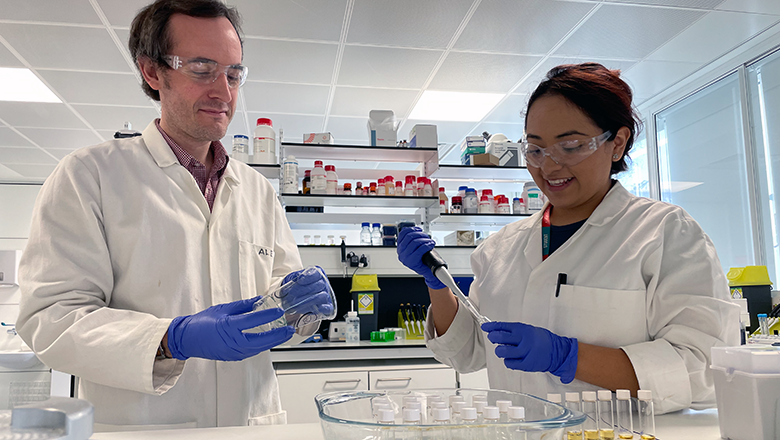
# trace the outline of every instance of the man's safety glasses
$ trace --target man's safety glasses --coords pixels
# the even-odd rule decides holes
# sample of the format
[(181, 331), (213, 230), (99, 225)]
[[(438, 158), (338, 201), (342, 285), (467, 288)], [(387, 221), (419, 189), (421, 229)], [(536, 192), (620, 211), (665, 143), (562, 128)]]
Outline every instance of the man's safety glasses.
[(557, 164), (564, 166), (571, 166), (576, 165), (584, 160), (592, 154), (604, 143), (611, 137), (611, 132), (608, 131), (589, 139), (564, 141), (556, 143), (545, 148), (539, 146), (528, 142), (525, 134), (520, 142), (521, 153), (525, 156), (527, 164), (536, 168), (541, 168), (547, 155)]
[(166, 55), (163, 58), (170, 67), (189, 77), (198, 83), (209, 84), (215, 82), (223, 72), (227, 79), (229, 87), (234, 89), (243, 86), (246, 80), (248, 73), (248, 67), (239, 64), (229, 65), (220, 64), (215, 61), (204, 58), (183, 58), (173, 55)]

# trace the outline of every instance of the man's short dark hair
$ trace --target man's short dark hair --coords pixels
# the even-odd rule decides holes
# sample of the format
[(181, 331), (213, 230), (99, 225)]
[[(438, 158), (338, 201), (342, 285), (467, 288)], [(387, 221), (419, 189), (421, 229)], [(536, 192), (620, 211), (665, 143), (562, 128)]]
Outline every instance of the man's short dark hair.
[[(218, 0), (159, 0), (141, 9), (132, 22), (128, 46), (134, 62), (137, 68), (139, 58), (146, 57), (162, 68), (169, 68), (163, 57), (170, 54), (172, 44), (168, 30), (170, 17), (175, 14), (181, 14), (194, 17), (205, 18), (215, 18), (224, 17), (228, 19), (235, 29), (243, 50), (243, 42), (240, 29), (241, 18), (236, 8), (228, 6)], [(151, 88), (145, 79), (142, 84), (143, 91), (155, 101), (160, 101), (160, 95), (158, 91)]]

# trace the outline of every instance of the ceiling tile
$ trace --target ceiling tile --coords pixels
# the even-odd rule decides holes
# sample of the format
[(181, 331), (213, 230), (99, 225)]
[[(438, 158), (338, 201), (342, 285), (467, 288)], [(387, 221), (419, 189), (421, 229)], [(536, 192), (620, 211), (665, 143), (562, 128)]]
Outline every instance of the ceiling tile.
[(725, 1), (723, 0), (602, 0), (606, 2), (619, 3), (624, 3), (645, 4), (655, 6), (675, 6), (706, 9), (714, 9)]
[(131, 122), (133, 130), (143, 131), (148, 124), (154, 119), (160, 117), (157, 111), (154, 107), (144, 108), (132, 107), (108, 106), (73, 105), (74, 109), (88, 121), (92, 127), (98, 130), (104, 130), (111, 131), (112, 137), (114, 132), (123, 128), (125, 122)]
[(20, 173), (16, 172), (5, 166), (1, 164), (0, 165), (0, 179), (13, 179), (23, 177)]
[(131, 74), (95, 73), (43, 70), (38, 72), (50, 84), (52, 88), (62, 96), (66, 102), (73, 103), (104, 104), (143, 106), (151, 106), (151, 101), (144, 93), (135, 76)]
[(674, 84), (700, 67), (699, 63), (670, 62), (646, 60), (637, 64), (626, 72), (624, 76), (625, 80), (629, 83), (637, 98), (651, 97)]
[(567, 57), (556, 57), (548, 58), (538, 66), (536, 68), (527, 79), (522, 82), (514, 92), (517, 93), (530, 95), (544, 78), (551, 69), (557, 66), (568, 64), (576, 64), (588, 62), (596, 62), (603, 65), (608, 69), (617, 70), (624, 72), (636, 64), (636, 61), (630, 61), (606, 59), (602, 59), (596, 60), (587, 58)]
[(438, 90), (480, 92), (505, 93), (521, 79), (541, 58), (528, 56), (467, 53), (452, 52), (451, 51), (431, 82), (428, 88)]
[(247, 111), (252, 112), (270, 112), (316, 114), (324, 115), (330, 90), (329, 86), (279, 84), (248, 82), (242, 87), (246, 101)]
[(434, 66), (441, 55), (443, 51), (408, 49), (353, 46), (346, 46), (344, 52), (338, 80), (338, 85), (408, 88), (421, 88), (430, 74)]
[(780, 3), (776, 0), (726, 0), (716, 9), (731, 11), (736, 11), (758, 13), (763, 13), (780, 15)]
[(30, 142), (25, 139), (9, 128), (4, 127), (0, 127), (0, 146), (18, 147), (29, 146), (33, 146)]
[(1, 102), (0, 100), (0, 118), (8, 124), (12, 126), (41, 127), (72, 128), (87, 128), (79, 118), (63, 104), (55, 103)]
[(0, 163), (7, 164), (55, 164), (58, 162), (39, 148), (33, 147), (24, 148), (16, 147), (0, 147)]
[(88, 1), (37, 0), (33, 1), (25, 0), (3, 0), (0, 12), (0, 19), (9, 20), (39, 21), (52, 22), (87, 24), (101, 24), (100, 20)]
[(24, 65), (7, 49), (2, 45), (0, 45), (0, 67), (24, 67)]
[(229, 3), (235, 6), (244, 18), (242, 27), (245, 35), (320, 40), (339, 41), (343, 21), (346, 8), (346, 0), (233, 0)]
[(130, 68), (105, 29), (58, 26), (24, 25), (16, 24), (3, 24), (2, 35), (29, 63), (32, 67), (125, 72), (129, 72)]
[[(433, 122), (437, 127), (438, 143), (459, 143), (469, 132), (474, 126), (474, 122), (437, 121)], [(415, 124), (433, 124), (429, 121), (412, 120), (408, 120), (398, 129), (398, 139), (409, 139), (409, 135)]]
[(410, 90), (376, 89), (367, 88), (336, 87), (330, 115), (355, 116), (363, 116), (367, 118), (370, 110), (378, 109), (393, 110), (397, 118), (401, 118), (405, 116), (420, 91)]
[(529, 54), (545, 54), (578, 23), (594, 6), (593, 4), (564, 2), (547, 0), (494, 0), (481, 3), (453, 48), (471, 50)]
[(303, 138), (303, 133), (321, 132), (324, 121), (324, 117), (312, 116), (286, 115), (282, 114), (248, 112), (250, 121), (254, 121), (258, 118), (264, 117), (272, 119), (274, 128), (278, 139), (280, 130), (284, 129), (284, 140), (291, 142), (300, 142)]
[(97, 0), (98, 4), (112, 26), (120, 26), (129, 27), (133, 19), (142, 8), (151, 3), (149, 0)]
[(57, 164), (39, 164), (6, 164), (7, 167), (25, 177), (32, 178), (39, 178), (44, 179), (48, 177), (55, 168)]
[(410, 0), (399, 0), (379, 2), (372, 0), (356, 0), (351, 19), (347, 42), (412, 47), (437, 48), (446, 48), (472, 4), (472, 0), (430, 0), (426, 1)]
[(18, 130), (31, 139), (42, 148), (68, 148), (74, 150), (81, 147), (95, 145), (102, 142), (91, 130), (72, 130), (58, 129), (36, 128), (21, 128)]
[(709, 13), (649, 56), (649, 60), (689, 62), (698, 62), (705, 63), (713, 60), (723, 55), (750, 38), (778, 21), (778, 16), (773, 16), (728, 12), (714, 11)]
[(524, 118), (522, 114), (525, 110), (528, 98), (528, 95), (508, 95), (508, 97), (489, 114), (485, 118), (487, 121), (500, 123), (503, 122), (518, 123), (523, 122)]
[(367, 115), (363, 118), (352, 118), (331, 116), (328, 120), (328, 124), (326, 128), (326, 132), (330, 132), (334, 137), (337, 144), (341, 144), (347, 140), (356, 141), (363, 145), (369, 145), (370, 143), (367, 125), (368, 119)]
[(330, 84), (332, 79), (338, 46), (337, 44), (308, 43), (254, 39), (246, 39), (244, 43), (244, 64), (249, 67), (249, 74), (248, 79), (271, 81)]
[(707, 12), (700, 11), (621, 5), (604, 5), (564, 42), (555, 54), (585, 58), (594, 57), (633, 59), (641, 59), (672, 38), (703, 16)]

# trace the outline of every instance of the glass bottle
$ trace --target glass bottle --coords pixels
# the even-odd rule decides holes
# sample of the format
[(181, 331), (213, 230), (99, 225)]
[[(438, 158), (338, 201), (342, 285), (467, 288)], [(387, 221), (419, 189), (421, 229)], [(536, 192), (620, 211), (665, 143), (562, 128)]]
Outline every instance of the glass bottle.
[(381, 246), (382, 244), (382, 237), (381, 224), (377, 223), (373, 223), (373, 226), (371, 234), (371, 245), (374, 246)]
[(360, 246), (371, 246), (371, 239), (370, 222), (364, 222), (361, 224), (360, 241)]
[(655, 430), (654, 409), (651, 390), (638, 390), (638, 416), (640, 439), (643, 440), (655, 440)]
[(375, 182), (371, 182), (369, 187), (369, 191), (368, 195), (372, 196), (376, 196), (377, 194), (377, 183)]
[[(579, 393), (575, 392), (566, 392), (565, 395), (565, 407), (570, 410), (580, 412), (581, 410), (580, 397)], [(567, 440), (582, 440), (582, 425), (578, 425), (571, 427), (567, 428)]]
[(472, 188), (468, 188), (466, 192), (466, 196), (463, 200), (462, 210), (464, 214), (477, 214), (478, 212), (479, 200), (477, 199), (476, 190)]
[[(512, 406), (508, 406), (508, 423), (521, 423), (525, 422), (525, 411), (524, 407)], [(521, 428), (517, 427), (510, 427), (508, 430), (507, 440), (527, 440), (526, 431)]]
[(343, 195), (352, 195), (352, 187), (351, 183), (345, 183), (343, 189)]
[(598, 402), (598, 418), (599, 440), (614, 440), (614, 414), (612, 396), (611, 390), (599, 390), (597, 394)]
[(462, 212), (462, 198), (459, 196), (453, 196), (450, 209), (450, 213), (453, 214), (461, 214)]
[(363, 194), (363, 189), (362, 182), (358, 181), (355, 186), (355, 195), (358, 196), (362, 196)]
[(395, 188), (396, 188), (393, 176), (386, 176), (384, 180), (385, 184), (385, 195), (390, 196), (394, 196), (395, 194)]
[(631, 403), (631, 398), (629, 390), (616, 390), (617, 404), (616, 403), (617, 423), (617, 437), (622, 440), (633, 439), (633, 425)]
[(310, 194), (310, 190), (311, 190), (310, 186), (311, 176), (311, 170), (305, 170), (304, 173), (304, 177), (302, 181), (302, 193), (305, 194)]
[(445, 192), (445, 188), (440, 186), (439, 189), (440, 211), (440, 213), (449, 213), (448, 202), (449, 201), (447, 196)]
[(508, 419), (508, 411), (510, 406), (512, 406), (512, 402), (508, 400), (496, 400), (496, 405), (499, 409), (499, 416), (500, 422), (506, 422)]
[(583, 424), (583, 435), (585, 440), (599, 440), (599, 433), (597, 424), (598, 414), (597, 393), (594, 391), (582, 391), (582, 411), (587, 417)]

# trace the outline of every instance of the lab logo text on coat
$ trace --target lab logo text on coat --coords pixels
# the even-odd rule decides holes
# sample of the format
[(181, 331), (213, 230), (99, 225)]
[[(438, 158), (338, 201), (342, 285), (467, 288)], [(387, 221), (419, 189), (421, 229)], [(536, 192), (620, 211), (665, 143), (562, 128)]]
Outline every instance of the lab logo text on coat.
[(271, 249), (263, 248), (259, 248), (258, 255), (261, 255), (273, 258), (274, 256), (274, 251)]

